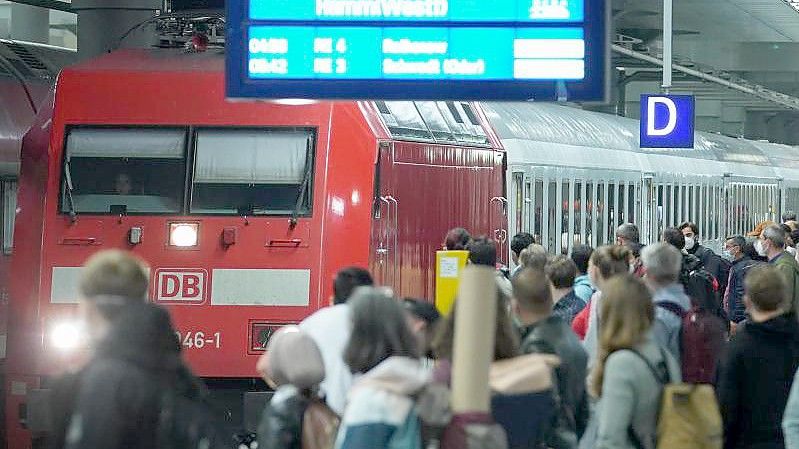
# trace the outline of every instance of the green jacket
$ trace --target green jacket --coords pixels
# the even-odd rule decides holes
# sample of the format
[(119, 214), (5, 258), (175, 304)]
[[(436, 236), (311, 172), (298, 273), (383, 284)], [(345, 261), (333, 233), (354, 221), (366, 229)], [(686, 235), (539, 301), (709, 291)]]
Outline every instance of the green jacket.
[(791, 254), (787, 252), (783, 252), (781, 255), (771, 261), (780, 272), (785, 280), (788, 288), (787, 296), (791, 303), (791, 308), (795, 313), (799, 312), (799, 264)]

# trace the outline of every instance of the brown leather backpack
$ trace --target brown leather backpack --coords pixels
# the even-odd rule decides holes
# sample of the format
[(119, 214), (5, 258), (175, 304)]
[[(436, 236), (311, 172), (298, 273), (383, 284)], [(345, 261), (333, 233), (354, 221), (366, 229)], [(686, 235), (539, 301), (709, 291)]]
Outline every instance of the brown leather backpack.
[(311, 400), (305, 411), (303, 416), (301, 445), (302, 449), (332, 449), (334, 446), (340, 422), (340, 417), (321, 400), (317, 398)]

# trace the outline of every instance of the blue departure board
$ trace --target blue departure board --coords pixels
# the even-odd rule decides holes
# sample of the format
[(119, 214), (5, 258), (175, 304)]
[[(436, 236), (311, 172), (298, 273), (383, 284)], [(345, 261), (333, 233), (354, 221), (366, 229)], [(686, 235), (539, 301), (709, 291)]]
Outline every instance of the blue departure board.
[(431, 99), (540, 100), (603, 101), (607, 91), (608, 48), (606, 0), (229, 0), (227, 27), (227, 93), (230, 98), (256, 98), (375, 99), (395, 100)]

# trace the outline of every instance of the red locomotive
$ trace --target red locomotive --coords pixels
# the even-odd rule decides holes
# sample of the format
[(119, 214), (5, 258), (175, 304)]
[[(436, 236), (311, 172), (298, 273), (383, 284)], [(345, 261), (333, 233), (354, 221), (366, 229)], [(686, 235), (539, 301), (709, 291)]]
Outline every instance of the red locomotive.
[(253, 378), (255, 361), (274, 327), (295, 322), (328, 303), (334, 272), (347, 265), (369, 266), (379, 282), (393, 287), (398, 294), (432, 298), (435, 253), (449, 227), (463, 226), (479, 234), (507, 236), (503, 202), (505, 155), (478, 104), (461, 102), (316, 102), (297, 104), (266, 102), (233, 102), (225, 100), (223, 56), (215, 52), (189, 54), (178, 50), (123, 50), (62, 71), (48, 107), (41, 112), (23, 144), (11, 292), (7, 420), (11, 447), (24, 447), (31, 434), (20, 425), (20, 413), (32, 390), (46, 387), (46, 380), (79, 353), (81, 332), (75, 321), (79, 268), (89, 255), (106, 248), (127, 248), (145, 258), (151, 266), (152, 300), (169, 307), (192, 368), (211, 383)]

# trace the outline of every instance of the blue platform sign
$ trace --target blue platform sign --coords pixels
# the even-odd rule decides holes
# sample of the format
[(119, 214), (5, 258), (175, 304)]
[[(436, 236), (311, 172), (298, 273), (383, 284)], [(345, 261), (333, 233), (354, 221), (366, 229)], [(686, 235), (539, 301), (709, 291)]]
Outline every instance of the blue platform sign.
[(693, 96), (687, 95), (657, 95), (643, 94), (641, 98), (640, 143), (641, 148), (694, 148), (695, 114), (695, 100)]
[(609, 42), (607, 32), (608, 0), (229, 0), (227, 4), (227, 96), (235, 98), (272, 98), (429, 100), (531, 100), (601, 101), (606, 98), (609, 60)]

